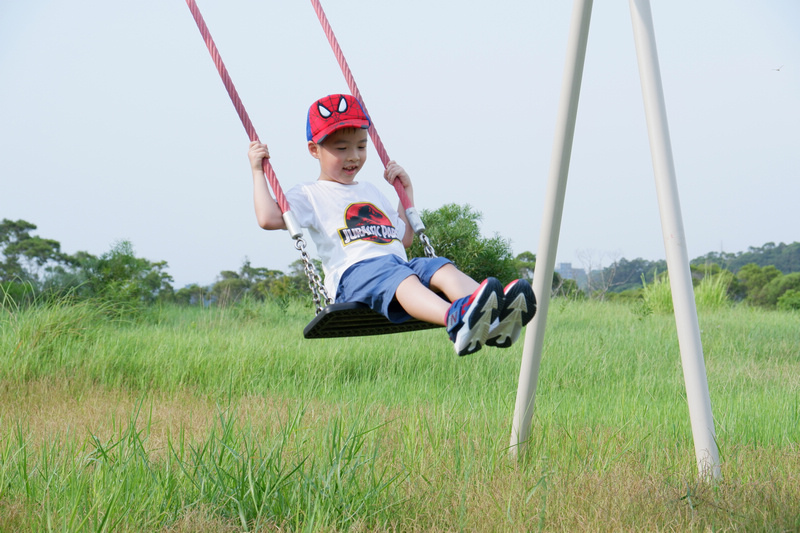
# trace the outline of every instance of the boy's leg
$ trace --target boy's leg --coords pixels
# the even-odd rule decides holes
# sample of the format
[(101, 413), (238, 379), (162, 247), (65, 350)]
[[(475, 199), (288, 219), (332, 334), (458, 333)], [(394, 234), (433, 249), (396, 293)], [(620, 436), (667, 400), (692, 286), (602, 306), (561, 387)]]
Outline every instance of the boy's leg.
[(401, 282), (396, 291), (395, 296), (398, 302), (409, 315), (420, 320), (440, 325), (445, 325), (445, 316), (450, 306), (450, 304), (422, 284), (417, 276), (411, 275)]
[[(445, 318), (451, 302), (474, 293), (479, 288), (479, 283), (460, 271), (451, 263), (446, 263), (430, 277), (430, 290), (426, 287), (417, 276), (411, 276), (405, 279), (398, 287), (395, 296), (400, 304), (407, 313), (417, 319), (436, 324), (445, 325)], [(441, 293), (445, 295), (449, 302), (440, 297), (435, 293)]]
[[(503, 296), (503, 286), (495, 278), (489, 278), (479, 285), (475, 283), (476, 290), (462, 297), (458, 298), (451, 304), (426, 287), (417, 276), (408, 276), (398, 287), (395, 294), (396, 299), (408, 314), (420, 320), (447, 326), (447, 331), (459, 356), (477, 352), (486, 342), (492, 323), (498, 318)], [(470, 287), (469, 282), (460, 286), (458, 281), (450, 290), (464, 290), (463, 287)]]
[(463, 297), (474, 293), (479, 288), (479, 283), (456, 268), (452, 263), (448, 263), (438, 270), (431, 278), (430, 284), (431, 290), (443, 293), (451, 302)]
[[(515, 280), (505, 287), (497, 318), (492, 325), (485, 345), (504, 348), (510, 346), (518, 340), (522, 329), (533, 317), (536, 311), (536, 301), (532, 288), (525, 280)], [(438, 270), (431, 279), (431, 288), (444, 293), (453, 303), (458, 299), (475, 293), (479, 284), (458, 269), (451, 263)]]
[(437, 270), (429, 279), (429, 285), (432, 291), (443, 293), (452, 303), (448, 308), (446, 322), (447, 330), (458, 355), (466, 355), (480, 350), (489, 335), (492, 323), (499, 317), (503, 296), (503, 288), (499, 281), (493, 278), (489, 278), (480, 284), (456, 268), (452, 263), (448, 263)]

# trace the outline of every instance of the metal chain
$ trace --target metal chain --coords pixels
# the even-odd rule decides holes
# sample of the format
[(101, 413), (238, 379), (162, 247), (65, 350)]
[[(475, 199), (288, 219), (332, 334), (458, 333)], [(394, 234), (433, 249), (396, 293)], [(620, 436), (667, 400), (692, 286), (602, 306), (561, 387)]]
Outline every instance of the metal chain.
[(423, 244), (426, 257), (433, 258), (437, 257), (434, 249), (428, 237), (423, 233), (421, 231), (418, 235), (420, 239)]
[(312, 261), (305, 248), (306, 244), (302, 238), (296, 238), (295, 243), (296, 249), (300, 251), (304, 267), (304, 271), (308, 279), (308, 286), (312, 293), (312, 298), (314, 302), (316, 310), (316, 315), (322, 311), (323, 305), (327, 306), (334, 302), (329, 297), (320, 277)]

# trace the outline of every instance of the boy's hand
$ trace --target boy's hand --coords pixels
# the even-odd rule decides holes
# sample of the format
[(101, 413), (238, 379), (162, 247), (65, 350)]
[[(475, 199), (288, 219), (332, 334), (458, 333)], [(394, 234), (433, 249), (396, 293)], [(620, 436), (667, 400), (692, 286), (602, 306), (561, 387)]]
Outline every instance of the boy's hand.
[(411, 185), (411, 181), (407, 172), (393, 160), (388, 162), (384, 173), (384, 177), (389, 184), (393, 184), (396, 179), (399, 179), (403, 187), (406, 188)]
[(268, 146), (257, 141), (250, 142), (248, 156), (251, 163), (251, 167), (253, 171), (262, 171), (262, 160), (269, 157)]

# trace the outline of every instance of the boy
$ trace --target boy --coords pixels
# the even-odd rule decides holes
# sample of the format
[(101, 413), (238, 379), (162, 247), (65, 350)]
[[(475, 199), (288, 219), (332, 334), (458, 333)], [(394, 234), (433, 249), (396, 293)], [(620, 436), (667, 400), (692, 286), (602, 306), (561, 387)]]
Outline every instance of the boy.
[[(335, 295), (335, 301), (362, 302), (394, 322), (403, 322), (411, 317), (445, 326), (458, 354), (465, 355), (477, 351), (484, 345), (507, 347), (518, 339), (521, 329), (534, 316), (536, 304), (532, 289), (525, 280), (516, 280), (504, 288), (496, 278), (488, 278), (479, 284), (444, 258), (416, 258), (408, 260), (404, 249), (412, 244), (414, 235), (401, 205), (397, 210), (371, 183), (354, 181), (366, 161), (369, 118), (355, 97), (336, 93), (320, 99), (311, 106), (307, 120), (308, 152), (320, 163), (320, 174), (317, 181), (296, 186), (285, 195), (300, 225), (308, 229), (322, 259), (326, 291)], [(254, 202), (258, 224), (265, 229), (286, 229), (279, 206), (269, 193), (262, 167), (262, 159), (270, 157), (266, 145), (251, 142), (249, 153), (254, 182)], [(413, 203), (413, 189), (409, 174), (394, 161), (389, 161), (383, 176), (391, 184), (398, 179)], [(442, 293), (450, 302), (436, 294)]]

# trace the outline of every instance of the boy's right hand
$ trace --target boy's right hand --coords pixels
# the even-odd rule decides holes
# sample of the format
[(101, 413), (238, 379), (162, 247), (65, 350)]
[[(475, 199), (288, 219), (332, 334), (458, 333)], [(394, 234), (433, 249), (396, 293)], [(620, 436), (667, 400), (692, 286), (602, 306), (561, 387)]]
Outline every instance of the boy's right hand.
[(254, 141), (249, 144), (248, 158), (249, 157), (251, 164), (252, 171), (262, 171), (262, 160), (270, 157), (267, 146), (258, 141)]

